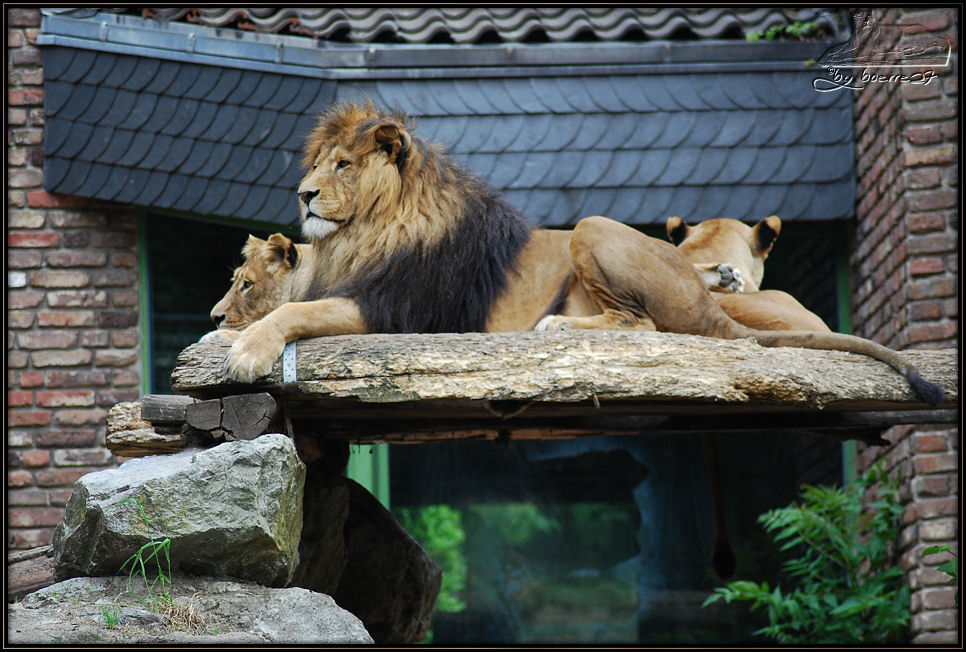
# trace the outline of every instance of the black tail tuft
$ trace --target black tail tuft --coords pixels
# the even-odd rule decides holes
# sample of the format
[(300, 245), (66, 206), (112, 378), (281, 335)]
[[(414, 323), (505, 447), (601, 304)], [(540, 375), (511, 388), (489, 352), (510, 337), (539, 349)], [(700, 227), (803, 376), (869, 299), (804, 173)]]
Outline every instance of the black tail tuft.
[(911, 372), (908, 377), (908, 380), (918, 395), (930, 405), (937, 406), (941, 404), (945, 397), (945, 392), (940, 386), (925, 380), (917, 372)]

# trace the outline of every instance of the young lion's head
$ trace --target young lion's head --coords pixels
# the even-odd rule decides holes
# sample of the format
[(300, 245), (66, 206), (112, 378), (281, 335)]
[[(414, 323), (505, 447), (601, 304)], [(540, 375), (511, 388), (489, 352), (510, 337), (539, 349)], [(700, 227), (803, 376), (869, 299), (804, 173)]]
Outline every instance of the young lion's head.
[(299, 207), (303, 233), (308, 240), (320, 240), (357, 220), (380, 219), (393, 212), (399, 201), (401, 182), (410, 153), (411, 138), (407, 129), (406, 116), (397, 111), (391, 113), (376, 107), (370, 100), (363, 104), (349, 103), (335, 104), (321, 115), (305, 146), (302, 164), (307, 170), (298, 187)]
[(233, 272), (231, 287), (226, 294), (211, 310), (210, 316), (219, 329), (241, 330), (270, 312), (287, 300), (290, 293), (291, 276), (299, 261), (300, 251), (293, 241), (281, 233), (274, 233), (265, 241), (250, 234), (242, 252), (246, 261)]

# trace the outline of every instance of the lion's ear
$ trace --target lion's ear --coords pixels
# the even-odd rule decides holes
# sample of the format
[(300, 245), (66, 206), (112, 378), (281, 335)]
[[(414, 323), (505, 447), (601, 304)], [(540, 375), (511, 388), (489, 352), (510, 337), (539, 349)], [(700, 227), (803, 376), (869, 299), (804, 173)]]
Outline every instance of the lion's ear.
[(691, 227), (685, 223), (683, 219), (676, 216), (672, 216), (667, 219), (666, 227), (669, 240), (677, 247), (690, 233)]
[(248, 238), (242, 249), (242, 254), (245, 259), (246, 260), (250, 259), (256, 252), (260, 250), (265, 243), (265, 241), (253, 235), (249, 234)]
[(756, 253), (764, 258), (768, 255), (781, 231), (781, 219), (776, 215), (772, 215), (762, 220), (752, 228), (753, 242), (753, 246), (756, 250)]
[(411, 140), (409, 134), (396, 123), (386, 123), (376, 127), (373, 133), (375, 141), (380, 148), (387, 153), (390, 162), (395, 164), (402, 175), (408, 156)]
[(269, 260), (285, 264), (292, 268), (296, 266), (299, 257), (298, 250), (294, 242), (282, 233), (275, 233), (270, 235), (267, 241), (267, 247), (270, 255)]

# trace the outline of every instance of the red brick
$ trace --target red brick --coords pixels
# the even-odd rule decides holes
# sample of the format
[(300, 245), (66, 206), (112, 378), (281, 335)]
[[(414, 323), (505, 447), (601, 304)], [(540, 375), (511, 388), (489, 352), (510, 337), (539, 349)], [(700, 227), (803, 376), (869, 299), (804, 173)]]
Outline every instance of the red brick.
[(111, 263), (116, 267), (137, 267), (137, 255), (130, 252), (120, 252), (112, 255)]
[(52, 532), (52, 528), (47, 528), (43, 529), (18, 529), (8, 531), (8, 544), (11, 549), (31, 549), (43, 546), (49, 545)]
[(33, 308), (38, 306), (42, 303), (45, 296), (43, 292), (29, 291), (9, 291), (7, 295), (7, 309), (14, 309)]
[(937, 79), (931, 79), (928, 83), (924, 84), (918, 83), (903, 84), (903, 96), (906, 101), (919, 101), (925, 99), (932, 99), (941, 96), (942, 93), (940, 83)]
[(906, 221), (908, 228), (911, 233), (919, 233), (931, 231), (945, 231), (947, 222), (945, 216), (941, 213), (927, 213), (923, 214), (915, 214), (907, 216)]
[(52, 527), (58, 525), (63, 518), (64, 510), (59, 508), (20, 507), (7, 510), (7, 521), (9, 526), (16, 527)]
[(136, 401), (140, 398), (140, 391), (136, 388), (126, 389), (118, 388), (113, 389), (98, 391), (96, 401), (97, 405), (109, 408), (121, 402)]
[(84, 311), (41, 311), (37, 313), (38, 325), (42, 327), (70, 327), (93, 326), (95, 323), (95, 315), (93, 311)]
[(7, 326), (11, 329), (23, 329), (30, 328), (33, 324), (34, 318), (35, 316), (33, 312), (25, 311), (12, 310), (7, 312)]
[(955, 337), (959, 331), (956, 322), (945, 322), (947, 323), (919, 325), (909, 328), (907, 336), (910, 343), (918, 343), (947, 340)]
[(126, 350), (99, 350), (95, 352), (95, 365), (99, 367), (124, 366), (135, 364), (138, 360), (138, 352)]
[(35, 392), (38, 404), (43, 407), (88, 406), (93, 405), (94, 399), (94, 390), (87, 390), (80, 389), (76, 390), (44, 390)]
[(49, 218), (52, 226), (59, 228), (102, 228), (106, 227), (107, 221), (106, 215), (100, 212), (84, 211), (58, 211), (49, 213)]
[(913, 300), (937, 298), (955, 296), (956, 292), (956, 283), (955, 279), (946, 277), (940, 277), (936, 278), (920, 279), (914, 281), (909, 284), (909, 298)]
[(940, 31), (946, 29), (949, 25), (949, 14), (945, 11), (933, 9), (932, 10), (907, 14), (902, 19), (901, 24), (903, 25), (902, 32), (906, 34), (914, 34), (924, 32)]
[(54, 430), (44, 430), (37, 435), (36, 440), (37, 446), (52, 447), (61, 447), (66, 446), (71, 447), (88, 446), (93, 445), (96, 439), (96, 429)]
[(131, 249), (136, 246), (136, 235), (133, 233), (107, 232), (98, 232), (94, 234), (93, 242), (94, 248), (110, 248)]
[(50, 451), (33, 449), (35, 450), (24, 451), (23, 456), (23, 465), (26, 467), (40, 467), (49, 465), (50, 461)]
[(28, 489), (18, 489), (8, 490), (7, 495), (7, 504), (10, 505), (24, 506), (28, 505), (35, 506), (46, 506), (48, 503), (48, 492), (44, 490), (35, 488)]
[(107, 346), (109, 342), (109, 335), (107, 331), (100, 330), (96, 331), (90, 331), (82, 333), (81, 340), (81, 344), (83, 347), (96, 348), (102, 348)]
[(113, 372), (113, 384), (117, 387), (128, 387), (140, 385), (140, 376), (136, 371), (126, 370), (121, 370)]
[(38, 106), (43, 104), (43, 90), (39, 88), (22, 88), (18, 89), (8, 89), (8, 100), (10, 105), (15, 106)]
[(943, 97), (939, 97), (941, 98), (924, 100), (909, 104), (903, 108), (906, 119), (910, 122), (935, 121), (954, 118), (958, 115), (958, 108), (954, 100)]
[(958, 204), (958, 193), (954, 190), (933, 189), (906, 193), (905, 198), (909, 210), (916, 212), (933, 211), (946, 208), (955, 208)]
[(107, 414), (106, 410), (98, 408), (90, 409), (72, 409), (60, 410), (55, 413), (54, 418), (55, 423), (62, 426), (97, 425), (103, 424)]
[(65, 271), (41, 270), (30, 273), (31, 284), (35, 287), (54, 288), (78, 288), (87, 286), (90, 282), (90, 278), (87, 273), (78, 271)]
[(922, 606), (927, 610), (954, 609), (958, 607), (958, 603), (955, 598), (957, 591), (955, 587), (942, 588), (930, 589), (922, 591)]
[(8, 368), (17, 369), (26, 367), (29, 359), (29, 353), (22, 351), (8, 351), (6, 361)]
[(43, 190), (28, 192), (27, 197), (29, 207), (44, 208), (80, 208), (90, 206), (90, 200), (82, 197), (67, 195), (49, 193)]
[(19, 380), (20, 386), (25, 388), (43, 386), (45, 380), (43, 372), (28, 371), (28, 372), (19, 372)]
[(43, 263), (43, 257), (41, 252), (28, 250), (16, 250), (7, 252), (7, 267), (11, 269), (27, 269), (40, 267)]
[(135, 330), (130, 331), (123, 331), (113, 332), (111, 339), (112, 345), (116, 348), (134, 348), (140, 343), (140, 334)]
[(72, 489), (47, 489), (50, 504), (56, 506), (65, 506), (72, 493)]
[(138, 275), (137, 270), (121, 268), (119, 269), (110, 269), (95, 271), (91, 272), (91, 278), (95, 287), (129, 287), (136, 283), (138, 279)]
[(925, 275), (941, 273), (946, 270), (943, 260), (938, 257), (922, 258), (912, 259), (909, 263), (909, 270), (911, 275)]
[(79, 478), (96, 469), (45, 469), (36, 472), (36, 477), (37, 485), (43, 487), (66, 486), (70, 486), (76, 483)]
[(74, 387), (83, 388), (106, 385), (108, 382), (107, 374), (103, 371), (50, 371), (47, 375), (47, 387), (54, 388)]
[(64, 350), (60, 351), (36, 351), (30, 354), (31, 363), (36, 367), (69, 367), (89, 364), (93, 357), (91, 352), (86, 350)]
[(77, 341), (77, 333), (68, 331), (43, 331), (39, 332), (28, 332), (17, 334), (17, 340), (18, 344), (21, 348), (29, 350), (54, 349), (64, 349), (69, 348), (75, 345)]
[(109, 463), (112, 458), (112, 453), (108, 450), (104, 448), (88, 448), (86, 449), (63, 449), (54, 451), (54, 458), (56, 465), (60, 467), (75, 466), (103, 466)]
[(927, 455), (918, 456), (912, 461), (917, 475), (922, 475), (954, 471), (958, 468), (957, 458), (955, 454), (948, 453)]
[(29, 471), (18, 470), (16, 471), (8, 471), (7, 476), (7, 487), (23, 487), (32, 486), (34, 481), (33, 476)]
[(952, 516), (958, 514), (958, 499), (954, 497), (939, 498), (926, 500), (921, 499), (915, 503), (916, 512), (921, 519), (931, 519), (943, 516)]
[(44, 410), (34, 410), (28, 411), (8, 410), (7, 415), (7, 425), (12, 427), (21, 426), (48, 425), (51, 420), (51, 412)]
[(62, 291), (54, 291), (47, 294), (48, 306), (61, 308), (70, 307), (107, 307), (108, 296), (106, 292), (101, 290), (66, 290)]
[[(106, 264), (107, 260), (107, 255), (104, 251), (81, 250), (62, 250), (58, 251), (50, 252), (46, 255), (46, 261), (49, 266), (54, 267), (100, 267)], [(936, 172), (938, 180), (938, 169)]]
[(904, 150), (903, 166), (908, 167), (953, 163), (957, 161), (956, 145), (942, 145), (938, 146), (924, 147)]
[(40, 25), (41, 19), (41, 14), (39, 10), (35, 9), (11, 9), (7, 11), (6, 23), (8, 27), (36, 27)]
[(7, 391), (7, 407), (18, 407), (29, 406), (33, 404), (33, 392), (27, 391)]
[(941, 176), (938, 168), (921, 168), (917, 169), (910, 169), (905, 172), (905, 187), (911, 189), (924, 189), (935, 188), (941, 184)]
[(60, 237), (58, 233), (52, 232), (16, 231), (12, 231), (8, 233), (8, 247), (32, 248), (51, 247), (58, 246), (60, 242)]

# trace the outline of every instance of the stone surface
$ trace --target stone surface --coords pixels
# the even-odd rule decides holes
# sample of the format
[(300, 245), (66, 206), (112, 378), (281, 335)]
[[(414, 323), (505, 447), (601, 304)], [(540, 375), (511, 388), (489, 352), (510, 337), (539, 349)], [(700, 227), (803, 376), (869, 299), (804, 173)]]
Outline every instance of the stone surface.
[(347, 561), (334, 596), (338, 602), (361, 619), (378, 645), (413, 643), (424, 638), (430, 626), (432, 613), (441, 585), (442, 573), (439, 567), (375, 497), (351, 479), (343, 479), (348, 487), (350, 508), (344, 531), (347, 551)]
[(188, 450), (172, 455), (132, 459), (118, 467), (80, 477), (67, 505), (64, 520), (54, 529), (53, 542), (57, 579), (116, 574), (128, 558), (151, 539), (159, 541), (169, 536), (171, 567), (197, 575), (225, 577), (272, 586), (284, 586), (291, 580), (298, 561), (298, 547), (302, 526), (302, 507), (305, 466), (299, 459), (293, 442), (283, 435), (269, 434), (251, 441), (228, 442), (206, 450)]
[[(10, 644), (193, 644), (221, 645), (240, 644), (340, 644), (373, 642), (359, 619), (337, 605), (330, 596), (297, 588), (279, 589), (197, 577), (175, 576), (171, 585), (172, 610), (152, 601), (142, 585), (129, 584), (127, 577), (71, 578), (36, 592), (7, 607), (7, 635)], [(117, 622), (109, 626), (108, 617)]]

